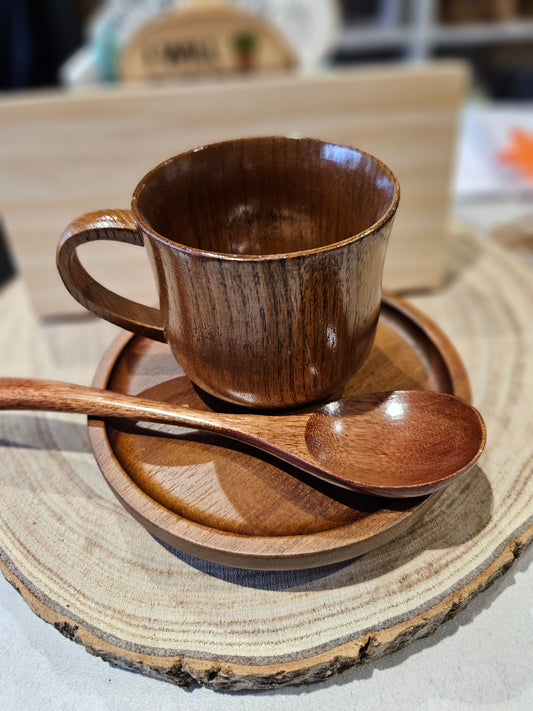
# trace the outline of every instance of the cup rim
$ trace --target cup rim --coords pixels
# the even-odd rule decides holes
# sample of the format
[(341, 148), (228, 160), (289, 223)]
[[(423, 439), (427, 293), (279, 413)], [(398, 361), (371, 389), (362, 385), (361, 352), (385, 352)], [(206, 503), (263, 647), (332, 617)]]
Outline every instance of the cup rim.
[[(284, 260), (328, 252), (361, 240), (377, 231), (394, 217), (400, 200), (400, 188), (398, 180), (391, 169), (382, 161), (372, 154), (352, 146), (307, 136), (295, 137), (279, 135), (270, 136), (264, 135), (230, 139), (202, 145), (174, 155), (162, 161), (146, 173), (136, 186), (132, 195), (131, 208), (134, 219), (138, 226), (153, 238), (188, 254), (232, 261), (247, 262)], [(390, 180), (393, 187), (393, 197), (389, 206), (383, 215), (366, 229), (340, 240), (318, 247), (295, 251), (266, 254), (236, 254), (202, 249), (184, 244), (164, 236), (147, 223), (140, 213), (138, 206), (139, 195), (151, 177), (167, 165), (178, 159), (215, 146), (233, 143), (240, 143), (271, 139), (286, 141), (310, 141), (317, 144), (344, 147), (368, 158), (379, 166)]]

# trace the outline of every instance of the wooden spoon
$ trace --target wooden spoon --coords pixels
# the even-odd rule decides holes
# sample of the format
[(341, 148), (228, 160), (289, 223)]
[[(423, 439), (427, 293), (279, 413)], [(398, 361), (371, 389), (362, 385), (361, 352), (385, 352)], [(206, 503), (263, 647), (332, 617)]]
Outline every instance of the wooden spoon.
[(406, 497), (424, 495), (439, 489), (471, 468), (482, 452), (486, 439), (485, 425), (478, 411), (458, 397), (434, 391), (401, 391), (367, 394), (331, 402), (312, 413), (262, 414), (232, 414), (200, 411), (105, 390), (58, 382), (15, 378), (0, 378), (0, 409), (29, 409), (81, 413), (102, 418), (120, 418), (177, 424), (208, 430), (253, 446), (330, 483), (362, 493), (386, 497)]

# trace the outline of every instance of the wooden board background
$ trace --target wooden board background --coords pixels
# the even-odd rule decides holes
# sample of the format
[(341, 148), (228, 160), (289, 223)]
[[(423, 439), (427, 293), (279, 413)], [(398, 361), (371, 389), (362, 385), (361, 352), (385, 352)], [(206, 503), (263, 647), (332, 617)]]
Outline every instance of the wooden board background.
[[(475, 403), (488, 425), (488, 446), (474, 473), (450, 486), (421, 523), (400, 538), (357, 560), (311, 571), (243, 571), (204, 562), (161, 545), (121, 508), (102, 479), (90, 449), (83, 417), (0, 412), (0, 564), (5, 576), (15, 585), (35, 612), (93, 653), (136, 671), (187, 686), (194, 681), (213, 688), (263, 688), (327, 678), (356, 664), (367, 663), (435, 630), (509, 567), (533, 535), (533, 284), (530, 270), (498, 248), (469, 234), (459, 234), (452, 246), (452, 259), (445, 289), (413, 300), (445, 331), (457, 347), (471, 376)], [(109, 324), (90, 319), (82, 323), (38, 323), (19, 281), (0, 297), (0, 351), (5, 354), (4, 374), (61, 378), (88, 383), (103, 352), (117, 330)]]
[[(389, 164), (401, 182), (402, 197), (389, 248), (385, 272), (385, 287), (395, 290), (432, 287), (442, 280), (448, 244), (448, 193), (452, 174), (458, 114), (468, 81), (464, 66), (454, 61), (424, 65), (378, 68), (318, 75), (291, 74), (246, 80), (152, 85), (126, 85), (60, 94), (38, 94), (5, 98), (0, 102), (1, 161), (0, 166), (0, 206), (15, 257), (29, 289), (36, 312), (44, 316), (79, 313), (81, 308), (66, 292), (55, 270), (55, 249), (61, 232), (71, 220), (84, 212), (102, 208), (128, 207), (133, 187), (149, 168), (166, 158), (188, 148), (232, 137), (279, 134), (310, 136), (357, 146), (376, 155)], [(81, 257), (95, 277), (125, 295), (150, 304), (157, 300), (146, 256), (140, 248), (111, 244), (93, 244), (81, 250)]]

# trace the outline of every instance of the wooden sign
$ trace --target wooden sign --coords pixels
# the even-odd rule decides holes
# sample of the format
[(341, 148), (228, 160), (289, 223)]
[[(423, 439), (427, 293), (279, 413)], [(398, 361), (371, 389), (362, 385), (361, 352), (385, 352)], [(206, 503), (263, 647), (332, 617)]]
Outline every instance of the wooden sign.
[(286, 41), (268, 21), (237, 8), (212, 1), (190, 3), (162, 15), (141, 27), (131, 38), (124, 49), (119, 72), (123, 79), (134, 80), (268, 70), (286, 69), (296, 65), (296, 56)]

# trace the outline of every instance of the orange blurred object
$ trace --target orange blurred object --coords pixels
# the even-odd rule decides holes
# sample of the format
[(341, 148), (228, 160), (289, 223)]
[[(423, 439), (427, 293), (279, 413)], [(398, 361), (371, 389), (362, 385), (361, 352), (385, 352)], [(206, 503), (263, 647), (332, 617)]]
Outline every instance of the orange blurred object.
[(516, 128), (511, 133), (510, 146), (499, 152), (498, 157), (500, 161), (513, 167), (522, 174), (529, 180), (533, 180), (533, 133), (527, 131), (523, 129)]

